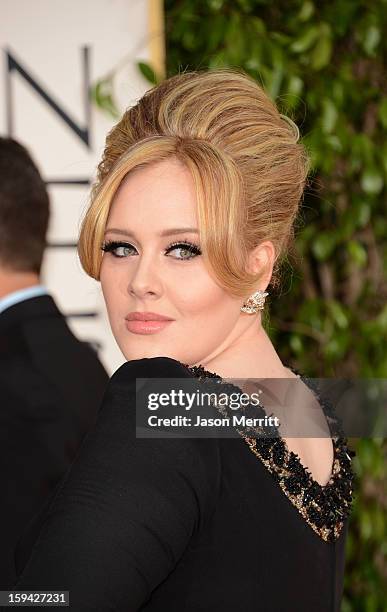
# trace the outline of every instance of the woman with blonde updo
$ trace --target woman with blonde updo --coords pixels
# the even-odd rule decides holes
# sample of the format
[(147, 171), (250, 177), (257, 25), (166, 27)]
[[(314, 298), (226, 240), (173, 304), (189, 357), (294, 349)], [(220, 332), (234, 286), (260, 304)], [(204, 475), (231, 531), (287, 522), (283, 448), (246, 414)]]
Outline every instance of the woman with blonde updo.
[[(20, 543), (18, 589), (69, 590), (70, 610), (86, 611), (235, 612), (338, 612), (343, 586), (345, 544), (352, 489), (351, 453), (333, 415), (325, 419), (325, 406), (300, 374), (283, 364), (261, 322), (266, 298), (280, 283), (280, 267), (294, 241), (294, 226), (308, 174), (309, 160), (294, 122), (281, 114), (263, 89), (241, 70), (219, 69), (175, 75), (148, 91), (109, 133), (88, 209), (82, 223), (78, 252), (83, 267), (90, 276), (100, 281), (114, 337), (127, 360), (111, 378), (98, 419), (41, 522), (41, 530), (28, 559), (27, 544)], [(136, 436), (136, 381), (144, 378), (142, 393), (151, 388), (149, 380), (181, 379), (227, 392), (231, 387), (224, 379), (285, 379), (286, 386), (297, 383), (297, 393), (314, 406), (324, 436), (288, 435), (274, 427), (269, 433), (242, 425), (230, 436), (158, 435)], [(277, 385), (272, 408), (286, 401)], [(297, 425), (301, 424), (301, 403), (297, 405)], [(257, 409), (267, 417), (264, 401)]]

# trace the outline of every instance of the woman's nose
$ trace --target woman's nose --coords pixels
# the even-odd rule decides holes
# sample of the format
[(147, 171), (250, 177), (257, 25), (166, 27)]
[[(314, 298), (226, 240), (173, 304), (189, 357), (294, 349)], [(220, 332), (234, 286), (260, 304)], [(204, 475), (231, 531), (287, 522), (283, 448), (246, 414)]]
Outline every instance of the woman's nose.
[(143, 256), (138, 256), (138, 262), (132, 269), (132, 275), (128, 284), (128, 292), (137, 296), (140, 297), (150, 293), (158, 295), (161, 290), (161, 282), (157, 262)]

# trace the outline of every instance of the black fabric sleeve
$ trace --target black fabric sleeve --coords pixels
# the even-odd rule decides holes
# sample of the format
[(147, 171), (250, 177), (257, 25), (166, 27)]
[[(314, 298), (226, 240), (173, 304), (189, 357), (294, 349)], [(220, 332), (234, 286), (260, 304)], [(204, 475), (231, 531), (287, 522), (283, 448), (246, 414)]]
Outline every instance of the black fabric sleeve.
[(14, 590), (68, 590), (71, 611), (136, 611), (150, 598), (152, 590), (168, 576), (185, 550), (191, 538), (214, 511), (220, 486), (220, 454), (216, 439), (150, 439), (136, 438), (135, 423), (136, 377), (157, 377), (174, 378), (191, 376), (181, 363), (166, 356), (129, 361), (122, 365), (110, 380), (96, 424), (87, 435), (73, 464), (62, 481), (43, 521), (41, 530), (25, 567), (14, 586)]

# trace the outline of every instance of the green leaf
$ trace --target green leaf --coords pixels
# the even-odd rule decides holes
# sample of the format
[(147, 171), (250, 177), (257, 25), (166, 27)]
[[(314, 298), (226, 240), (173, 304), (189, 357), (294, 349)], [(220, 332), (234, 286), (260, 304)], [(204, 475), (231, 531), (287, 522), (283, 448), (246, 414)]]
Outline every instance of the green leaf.
[(380, 172), (376, 167), (368, 167), (364, 172), (361, 177), (361, 187), (365, 193), (373, 195), (377, 195), (382, 191), (384, 183), (382, 174)]
[(280, 91), (281, 85), (284, 75), (284, 61), (283, 54), (281, 49), (272, 44), (269, 49), (271, 57), (271, 63), (273, 67), (271, 71), (270, 76), (266, 83), (269, 93), (273, 100), (277, 97)]
[(137, 62), (137, 66), (141, 73), (151, 84), (156, 85), (159, 81), (159, 79), (154, 71), (149, 64), (139, 61), (141, 62)]
[(387, 331), (387, 305), (385, 305), (380, 312), (377, 317), (376, 320), (380, 329), (380, 331), (386, 333)]
[(318, 38), (320, 33), (320, 29), (314, 25), (309, 27), (308, 27), (301, 37), (295, 40), (290, 46), (290, 50), (296, 53), (302, 53), (306, 51), (312, 47)]
[(363, 47), (366, 52), (369, 56), (374, 56), (376, 51), (377, 46), (378, 46), (381, 39), (381, 33), (379, 28), (375, 25), (370, 25), (366, 31), (363, 40)]
[(339, 137), (335, 134), (331, 134), (326, 137), (326, 142), (330, 147), (331, 149), (338, 152), (342, 152), (343, 150), (343, 146), (341, 141)]
[(335, 334), (323, 347), (324, 356), (329, 359), (339, 359), (343, 357), (347, 349), (347, 341), (346, 336), (340, 335), (336, 330)]
[(266, 28), (265, 23), (263, 20), (256, 16), (253, 16), (249, 17), (249, 26), (252, 28), (253, 32), (254, 32), (260, 36), (266, 34)]
[(303, 346), (302, 341), (299, 335), (297, 334), (291, 334), (290, 337), (289, 342), (292, 349), (294, 353), (299, 354), (297, 353), (302, 353), (303, 349)]
[(360, 228), (365, 227), (368, 223), (370, 219), (371, 215), (371, 208), (368, 202), (364, 201), (361, 201), (358, 205), (356, 209), (357, 215), (357, 226)]
[(332, 41), (330, 35), (325, 35), (320, 37), (317, 43), (312, 52), (311, 57), (311, 66), (315, 71), (320, 70), (329, 64), (332, 54)]
[(219, 11), (223, 8), (224, 0), (208, 0), (208, 5), (211, 10), (215, 11)]
[(251, 0), (237, 0), (238, 3), (243, 12), (248, 13), (252, 10)]
[(114, 100), (113, 91), (113, 85), (111, 77), (105, 79), (101, 79), (94, 84), (91, 88), (90, 92), (91, 98), (99, 109), (104, 111), (115, 119), (119, 118), (120, 114), (118, 110), (117, 106)]
[(208, 0), (209, 8), (214, 11), (219, 11), (223, 8), (224, 0)]
[(327, 260), (332, 253), (336, 245), (336, 237), (333, 232), (325, 233), (318, 234), (312, 244), (312, 251), (315, 256), (318, 260), (323, 261)]
[(284, 113), (291, 110), (293, 111), (302, 101), (300, 95), (302, 92), (304, 85), (303, 80), (298, 76), (294, 74), (290, 74), (288, 78), (288, 82), (286, 87), (284, 89), (285, 93), (281, 94), (281, 98), (285, 106)]
[(336, 106), (330, 98), (324, 98), (322, 102), (322, 117), (321, 119), (323, 132), (328, 134), (332, 133), (336, 125), (338, 118), (338, 112)]
[(302, 22), (304, 22), (310, 19), (310, 17), (314, 14), (315, 10), (314, 4), (309, 0), (306, 0), (303, 4), (300, 11), (298, 15), (298, 20)]
[(296, 96), (300, 95), (302, 91), (304, 86), (304, 82), (303, 81), (298, 75), (294, 74), (290, 74), (288, 80), (287, 92), (292, 95)]
[(336, 324), (339, 328), (344, 329), (348, 328), (349, 320), (343, 306), (339, 302), (332, 300), (327, 300), (326, 304), (329, 311), (332, 317)]
[(350, 240), (347, 244), (347, 251), (353, 261), (360, 267), (364, 267), (367, 262), (368, 257), (367, 252), (363, 245), (359, 241), (355, 240)]

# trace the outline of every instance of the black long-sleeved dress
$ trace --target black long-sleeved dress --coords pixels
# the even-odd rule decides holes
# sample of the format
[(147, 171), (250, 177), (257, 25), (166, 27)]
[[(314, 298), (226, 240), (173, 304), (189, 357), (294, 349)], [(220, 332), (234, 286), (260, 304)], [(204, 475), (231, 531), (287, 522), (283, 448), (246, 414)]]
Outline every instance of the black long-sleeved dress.
[(282, 438), (261, 439), (249, 438), (136, 438), (135, 406), (136, 378), (212, 377), (222, 383), (221, 378), (199, 366), (189, 367), (171, 358), (158, 357), (127, 361), (111, 378), (96, 425), (86, 438), (74, 463), (62, 482), (42, 522), (40, 533), (29, 557), (30, 537), (19, 545), (19, 564), (26, 563), (14, 590), (69, 590), (70, 611), (167, 612), (335, 612), (340, 611), (345, 557), (345, 542), (351, 505), (352, 481), (351, 454), (344, 437), (333, 438), (334, 456), (331, 479), (325, 487), (317, 483), (295, 454), (289, 452)]

